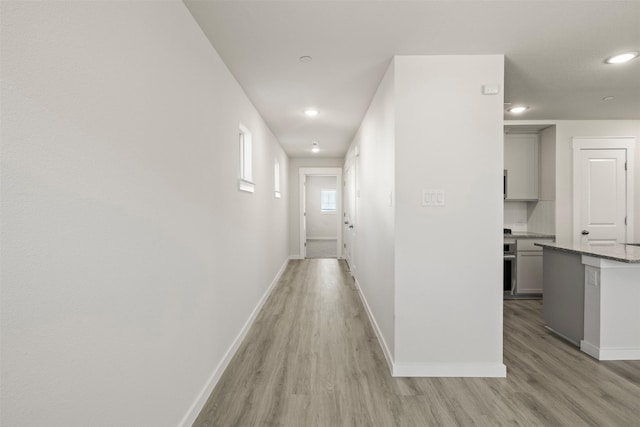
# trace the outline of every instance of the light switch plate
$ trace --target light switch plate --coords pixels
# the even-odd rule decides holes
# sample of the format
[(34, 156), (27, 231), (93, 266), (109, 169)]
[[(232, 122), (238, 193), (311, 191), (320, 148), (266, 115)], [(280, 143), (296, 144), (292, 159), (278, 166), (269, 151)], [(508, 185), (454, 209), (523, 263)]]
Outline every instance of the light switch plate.
[(427, 206), (431, 207), (436, 206), (445, 206), (445, 190), (423, 190), (422, 199), (422, 206)]
[(496, 84), (488, 84), (482, 86), (482, 93), (485, 95), (494, 95), (499, 94), (500, 90), (500, 86)]

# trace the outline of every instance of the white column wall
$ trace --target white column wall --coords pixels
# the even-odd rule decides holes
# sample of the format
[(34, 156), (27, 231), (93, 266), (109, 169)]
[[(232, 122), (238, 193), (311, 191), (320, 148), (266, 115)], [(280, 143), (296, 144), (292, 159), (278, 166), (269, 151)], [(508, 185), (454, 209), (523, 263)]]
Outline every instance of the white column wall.
[[(396, 117), (395, 164), (396, 209), (395, 216), (395, 374), (437, 376), (503, 376), (506, 370), (502, 362), (502, 239), (503, 210), (502, 187), (503, 155), (503, 95), (482, 95), (481, 90), (484, 84), (503, 85), (504, 58), (500, 55), (472, 56), (447, 56), (408, 56), (395, 58)], [(445, 191), (445, 207), (421, 207), (422, 193), (424, 189)]]
[[(236, 339), (288, 257), (287, 186), (283, 186), (283, 199), (273, 198), (274, 158), (279, 158), (283, 182), (287, 182), (288, 160), (281, 147), (181, 2), (24, 2), (2, 1), (2, 167), (1, 340), (2, 407), (0, 425), (65, 426), (105, 425), (174, 426), (193, 419), (225, 364)], [(238, 128), (240, 121), (253, 132), (255, 194), (238, 192)]]

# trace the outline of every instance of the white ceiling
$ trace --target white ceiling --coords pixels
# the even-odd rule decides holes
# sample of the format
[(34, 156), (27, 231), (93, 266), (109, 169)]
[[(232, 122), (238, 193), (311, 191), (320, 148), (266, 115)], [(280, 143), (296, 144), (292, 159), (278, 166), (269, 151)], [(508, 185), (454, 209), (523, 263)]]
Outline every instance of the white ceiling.
[[(616, 53), (640, 50), (640, 1), (530, 1), (450, 0), (430, 1), (354, 0), (240, 1), (184, 0), (191, 13), (290, 156), (295, 157), (311, 156), (311, 141), (319, 141), (322, 157), (343, 157), (361, 121), (391, 58), (398, 55), (505, 54), (505, 102), (529, 105), (530, 110), (516, 117), (505, 112), (505, 119), (640, 119), (640, 59), (621, 65), (605, 65), (603, 59)], [(302, 111), (309, 106), (317, 107), (321, 114), (313, 119), (306, 118)], [(313, 56), (312, 62), (302, 63), (297, 59), (304, 55)], [(604, 96), (615, 96), (613, 101), (602, 101)]]

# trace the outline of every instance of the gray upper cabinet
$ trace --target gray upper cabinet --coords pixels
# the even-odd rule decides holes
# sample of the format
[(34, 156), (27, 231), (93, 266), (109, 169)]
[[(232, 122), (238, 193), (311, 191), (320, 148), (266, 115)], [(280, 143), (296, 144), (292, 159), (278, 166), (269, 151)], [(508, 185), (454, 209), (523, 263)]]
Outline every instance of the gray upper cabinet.
[(506, 134), (504, 140), (504, 168), (506, 171), (506, 200), (519, 201), (539, 200), (539, 138), (537, 134)]

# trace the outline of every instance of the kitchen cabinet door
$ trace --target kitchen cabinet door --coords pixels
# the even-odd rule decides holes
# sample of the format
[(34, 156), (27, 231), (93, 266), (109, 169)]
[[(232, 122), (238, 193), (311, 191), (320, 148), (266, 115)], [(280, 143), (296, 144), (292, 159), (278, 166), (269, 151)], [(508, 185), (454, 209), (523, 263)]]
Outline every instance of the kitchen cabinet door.
[(504, 168), (506, 171), (506, 200), (518, 200), (522, 201), (539, 199), (539, 140), (537, 134), (513, 134), (504, 136)]
[(517, 253), (517, 294), (543, 294), (543, 260), (542, 251), (523, 251)]

